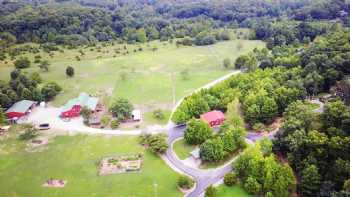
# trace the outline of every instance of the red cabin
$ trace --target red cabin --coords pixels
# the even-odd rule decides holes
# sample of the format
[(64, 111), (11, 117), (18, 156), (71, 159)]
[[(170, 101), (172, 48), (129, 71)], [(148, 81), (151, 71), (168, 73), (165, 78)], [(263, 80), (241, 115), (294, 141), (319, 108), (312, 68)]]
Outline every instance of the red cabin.
[(208, 112), (204, 114), (201, 115), (200, 118), (202, 121), (206, 122), (212, 127), (219, 126), (223, 123), (225, 119), (225, 115), (220, 111), (214, 110), (215, 111)]
[(73, 99), (67, 102), (62, 108), (62, 110), (60, 116), (62, 118), (71, 118), (80, 116), (81, 109), (84, 107), (86, 107), (92, 111), (92, 112), (96, 111), (97, 106), (98, 102), (98, 98), (89, 96), (89, 95), (85, 93), (81, 93), (79, 96), (79, 97)]

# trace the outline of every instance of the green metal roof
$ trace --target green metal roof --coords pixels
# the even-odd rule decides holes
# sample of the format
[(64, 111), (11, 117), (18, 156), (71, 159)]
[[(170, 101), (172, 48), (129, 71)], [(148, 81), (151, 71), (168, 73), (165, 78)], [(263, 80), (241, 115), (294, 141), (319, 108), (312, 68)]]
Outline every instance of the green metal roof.
[(27, 112), (32, 105), (36, 103), (33, 101), (27, 100), (23, 100), (21, 101), (20, 101), (16, 103), (7, 110), (6, 113), (14, 112), (18, 112), (23, 113)]
[(62, 111), (66, 111), (70, 110), (73, 106), (78, 105), (79, 105), (82, 107), (86, 107), (91, 110), (95, 110), (98, 103), (98, 98), (89, 96), (87, 93), (81, 93), (79, 96), (79, 97), (69, 100), (62, 108)]

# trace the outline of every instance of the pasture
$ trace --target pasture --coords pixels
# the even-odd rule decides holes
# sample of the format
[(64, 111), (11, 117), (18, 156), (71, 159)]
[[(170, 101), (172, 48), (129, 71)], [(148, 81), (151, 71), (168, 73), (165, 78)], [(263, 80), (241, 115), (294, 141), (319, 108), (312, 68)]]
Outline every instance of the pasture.
[[(61, 196), (73, 197), (80, 196), (131, 196), (146, 197), (156, 195), (160, 196), (179, 197), (183, 195), (177, 190), (176, 182), (178, 174), (173, 171), (157, 156), (145, 150), (142, 146), (138, 145), (137, 137), (124, 137), (90, 136), (79, 135), (75, 136), (59, 136), (51, 140), (52, 142), (39, 152), (28, 152), (24, 150), (23, 142), (18, 141), (14, 138), (7, 141), (13, 144), (22, 144), (15, 147), (9, 144), (6, 146), (1, 146), (0, 157), (0, 183), (1, 181), (0, 193), (4, 196), (26, 196), (31, 197), (44, 196), (48, 197)], [(144, 161), (142, 167), (141, 172), (101, 176), (98, 175), (98, 166), (101, 159), (106, 156), (117, 154), (131, 154), (133, 153), (144, 153)], [(50, 178), (68, 180), (67, 185), (63, 188), (45, 188), (41, 186), (44, 182)], [(11, 146), (12, 150), (8, 150)]]
[[(52, 56), (42, 51), (37, 54), (24, 54), (33, 62), (35, 55), (40, 55), (42, 59), (50, 61), (49, 72), (42, 72), (37, 65), (32, 63), (31, 67), (22, 71), (29, 73), (36, 71), (39, 72), (45, 81), (54, 81), (60, 84), (63, 88), (63, 92), (51, 103), (56, 106), (60, 106), (70, 99), (76, 96), (81, 92), (85, 92), (103, 97), (107, 105), (113, 99), (119, 97), (124, 97), (130, 99), (132, 103), (138, 107), (147, 111), (158, 108), (165, 109), (169, 109), (173, 106), (174, 102), (195, 89), (223, 75), (229, 73), (232, 69), (223, 69), (222, 62), (224, 58), (229, 58), (233, 61), (240, 55), (252, 50), (256, 47), (264, 47), (264, 43), (260, 41), (238, 40), (230, 40), (232, 41), (220, 42), (214, 45), (197, 47), (198, 46), (178, 46), (174, 43), (156, 41), (151, 43), (135, 45), (113, 44), (100, 44), (95, 47), (89, 47), (74, 49), (66, 49), (54, 52)], [(9, 78), (9, 72), (14, 69), (10, 60), (7, 64), (0, 62), (0, 78), (4, 80)], [(75, 70), (75, 76), (72, 78), (68, 78), (65, 73), (66, 66), (72, 66)], [(75, 58), (79, 55), (80, 61)]]

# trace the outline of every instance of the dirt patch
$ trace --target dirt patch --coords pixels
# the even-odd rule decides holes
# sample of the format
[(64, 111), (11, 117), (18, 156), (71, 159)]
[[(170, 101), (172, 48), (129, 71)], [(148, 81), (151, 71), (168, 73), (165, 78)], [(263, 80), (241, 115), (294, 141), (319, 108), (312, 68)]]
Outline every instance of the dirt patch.
[(131, 155), (124, 155), (114, 156), (103, 158), (100, 164), (100, 165), (99, 175), (104, 175), (115, 174), (131, 172), (139, 172), (141, 169), (142, 164), (143, 160), (143, 155), (141, 154), (135, 154)]
[(50, 179), (46, 181), (45, 182), (42, 186), (45, 187), (62, 188), (65, 187), (67, 183), (67, 181), (65, 180), (54, 179)]
[(27, 146), (26, 151), (29, 152), (38, 152), (42, 151), (46, 149), (46, 145), (50, 142), (49, 141), (48, 137), (37, 137), (37, 138), (30, 140), (27, 144)]

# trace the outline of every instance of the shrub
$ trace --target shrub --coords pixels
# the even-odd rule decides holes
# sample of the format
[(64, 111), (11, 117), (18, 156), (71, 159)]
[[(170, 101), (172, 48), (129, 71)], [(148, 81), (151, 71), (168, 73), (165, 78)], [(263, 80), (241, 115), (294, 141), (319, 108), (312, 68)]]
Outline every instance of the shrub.
[(104, 115), (101, 119), (101, 125), (104, 127), (108, 126), (111, 120), (111, 118), (110, 117), (105, 115), (105, 117)]
[(147, 134), (144, 134), (139, 137), (140, 144), (149, 146), (149, 150), (150, 148), (151, 152), (156, 153), (162, 154), (163, 153), (167, 150), (168, 146), (166, 135), (162, 134), (157, 134), (153, 135)]
[(19, 139), (24, 140), (29, 140), (35, 138), (38, 134), (38, 132), (33, 125), (26, 125), (25, 127), (25, 131), (24, 133), (19, 135)]
[(154, 118), (159, 119), (157, 120), (162, 120), (166, 117), (165, 116), (162, 110), (160, 109), (156, 109), (158, 110), (154, 110), (153, 113)]
[(223, 159), (225, 155), (224, 146), (222, 141), (221, 138), (217, 137), (217, 138), (206, 140), (200, 147), (200, 156), (203, 161), (213, 162), (217, 162)]
[(216, 195), (217, 191), (217, 189), (211, 185), (205, 190), (205, 197), (214, 197)]
[(185, 131), (185, 139), (188, 144), (192, 144), (194, 145), (201, 144), (205, 141), (212, 136), (212, 130), (208, 124), (200, 120), (197, 120), (194, 119), (190, 120)]
[(179, 187), (183, 189), (189, 189), (193, 187), (194, 183), (192, 179), (187, 176), (180, 176), (177, 181), (178, 188)]
[(29, 67), (31, 62), (30, 61), (27, 57), (20, 57), (19, 59), (14, 62), (14, 64), (15, 68), (20, 69), (28, 68)]
[(111, 125), (110, 125), (112, 129), (117, 129), (119, 127), (120, 123), (118, 120), (112, 120), (111, 123)]
[(256, 179), (252, 177), (248, 177), (244, 185), (245, 190), (249, 193), (252, 194), (258, 194), (261, 190), (261, 185)]
[(226, 69), (231, 67), (231, 60), (229, 58), (225, 58), (223, 61), (223, 67), (226, 68)]
[(237, 182), (237, 177), (235, 173), (231, 172), (229, 173), (227, 173), (224, 177), (224, 184), (227, 186), (232, 186), (236, 184)]
[(42, 82), (42, 79), (39, 73), (37, 72), (33, 72), (30, 76), (30, 78), (34, 81), (39, 84)]
[(69, 65), (66, 69), (66, 75), (70, 77), (73, 77), (75, 73), (74, 68), (70, 66)]
[(38, 65), (40, 69), (46, 72), (50, 71), (49, 70), (50, 63), (46, 60), (42, 60), (44, 61), (41, 61), (39, 65)]
[(117, 120), (124, 121), (128, 119), (131, 118), (131, 113), (133, 109), (133, 107), (129, 100), (122, 98), (118, 98), (120, 99), (115, 100), (110, 107), (110, 111), (119, 119)]
[(91, 114), (92, 113), (91, 110), (86, 107), (83, 107), (80, 112), (80, 114), (83, 118), (84, 122), (84, 124), (88, 124)]
[(46, 83), (42, 88), (41, 91), (42, 95), (46, 102), (47, 101), (48, 101), (54, 98), (62, 89), (57, 83), (53, 82), (48, 82), (50, 83)]

